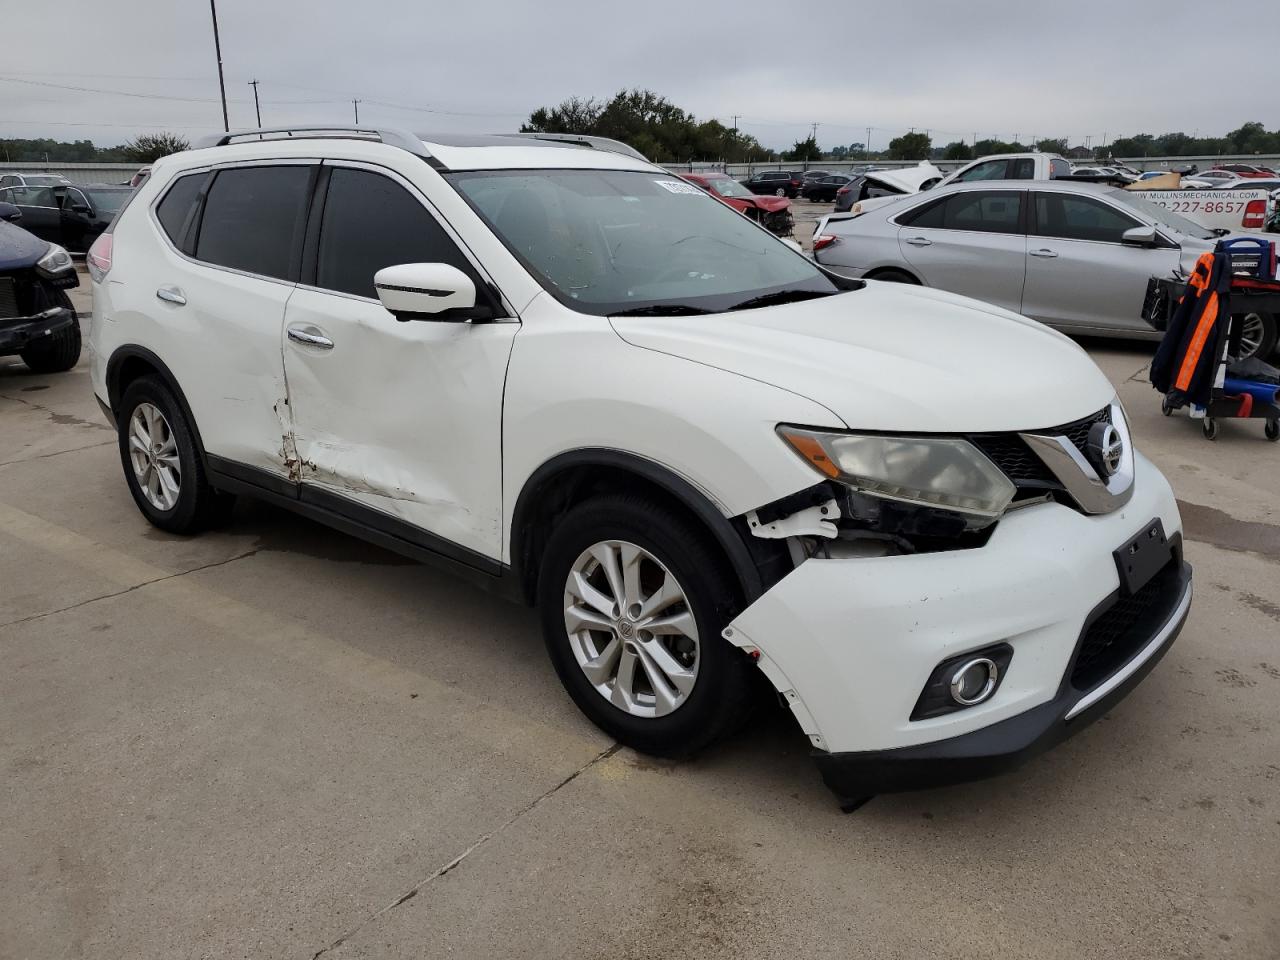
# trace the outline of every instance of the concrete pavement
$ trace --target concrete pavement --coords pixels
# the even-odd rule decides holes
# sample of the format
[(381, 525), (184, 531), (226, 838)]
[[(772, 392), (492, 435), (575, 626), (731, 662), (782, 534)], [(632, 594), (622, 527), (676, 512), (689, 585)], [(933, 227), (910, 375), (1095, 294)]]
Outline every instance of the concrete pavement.
[(144, 523), (125, 490), (116, 446), (91, 396), (86, 365), (58, 376), (32, 376), (14, 359), (0, 367), (0, 957), (701, 957), (1276, 957), (1280, 938), (1280, 512), (1280, 448), (1262, 441), (1260, 424), (1225, 424), (1216, 445), (1203, 440), (1195, 423), (1164, 419), (1143, 373), (1150, 347), (1097, 342), (1086, 345), (1121, 392), (1142, 449), (1166, 471), (1183, 503), (1198, 595), (1183, 636), (1147, 681), (1105, 719), (1019, 772), (987, 783), (877, 799), (853, 816), (841, 816), (808, 759), (806, 742), (783, 712), (766, 707), (741, 735), (693, 763), (665, 764), (616, 747), (575, 711), (547, 663), (534, 616), (433, 571), (266, 506), (241, 503), (230, 528), (190, 540), (163, 534)]

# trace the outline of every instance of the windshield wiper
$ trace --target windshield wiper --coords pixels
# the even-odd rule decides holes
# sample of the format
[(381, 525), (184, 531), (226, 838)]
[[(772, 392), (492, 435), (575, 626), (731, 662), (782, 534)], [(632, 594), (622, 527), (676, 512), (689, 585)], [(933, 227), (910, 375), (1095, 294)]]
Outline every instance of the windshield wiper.
[(610, 313), (609, 315), (614, 317), (637, 316), (673, 316), (702, 315), (712, 312), (706, 309), (686, 304), (653, 304)]
[(818, 298), (832, 295), (832, 292), (826, 292), (806, 290), (784, 290), (749, 298), (729, 308), (730, 311), (769, 306)]

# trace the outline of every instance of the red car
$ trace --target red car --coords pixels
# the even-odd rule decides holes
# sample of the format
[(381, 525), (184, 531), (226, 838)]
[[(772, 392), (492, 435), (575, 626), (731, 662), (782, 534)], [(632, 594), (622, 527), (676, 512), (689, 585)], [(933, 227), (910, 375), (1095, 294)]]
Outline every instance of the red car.
[(793, 232), (794, 222), (791, 210), (791, 201), (783, 197), (755, 195), (739, 182), (722, 172), (680, 174), (683, 179), (700, 187), (719, 200), (760, 224), (778, 236), (790, 236)]
[(1233, 173), (1245, 178), (1264, 178), (1271, 179), (1277, 176), (1276, 172), (1265, 166), (1239, 163), (1224, 163), (1216, 165), (1213, 169), (1222, 170)]

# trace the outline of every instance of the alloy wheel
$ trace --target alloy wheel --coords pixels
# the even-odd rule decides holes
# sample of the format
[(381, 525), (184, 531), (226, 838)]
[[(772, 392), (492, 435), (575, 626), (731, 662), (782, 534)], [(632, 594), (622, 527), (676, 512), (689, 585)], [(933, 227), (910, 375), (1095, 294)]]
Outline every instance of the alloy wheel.
[(666, 716), (685, 704), (697, 681), (700, 648), (696, 621), (685, 592), (672, 573), (652, 554), (629, 541), (601, 541), (584, 550), (570, 568), (564, 592), (564, 621), (570, 644), (579, 667), (599, 695), (632, 717), (651, 718)]
[(171, 426), (158, 408), (149, 402), (143, 402), (136, 406), (129, 421), (128, 450), (135, 477), (142, 492), (151, 505), (162, 512), (172, 510), (177, 503), (181, 487), (181, 467), (175, 439)]
[(1255, 312), (1244, 315), (1242, 322), (1240, 342), (1240, 360), (1255, 356), (1260, 349), (1266, 334), (1264, 321), (1261, 315)]

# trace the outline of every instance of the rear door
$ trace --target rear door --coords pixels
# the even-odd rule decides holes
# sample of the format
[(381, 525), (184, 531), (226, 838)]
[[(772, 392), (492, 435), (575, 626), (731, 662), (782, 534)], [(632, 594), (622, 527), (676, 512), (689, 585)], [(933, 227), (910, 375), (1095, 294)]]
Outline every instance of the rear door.
[(208, 454), (221, 460), (215, 467), (280, 492), (296, 490), (297, 464), (288, 442), (289, 418), (281, 346), (285, 307), (294, 290), (299, 269), (308, 205), (319, 162), (292, 160), (235, 165), (184, 175), (172, 183), (154, 209), (155, 220), (170, 245), (161, 259), (137, 267), (147, 286), (141, 293), (165, 335), (180, 341), (157, 349), (170, 365), (189, 402)]
[(958, 191), (899, 216), (899, 243), (904, 260), (926, 285), (979, 299), (1016, 312), (1021, 310), (1027, 239), (1024, 224), (1026, 191), (992, 189)]
[(17, 205), (23, 214), (19, 224), (22, 228), (39, 237), (50, 242), (62, 243), (60, 212), (51, 187), (20, 186), (0, 191), (0, 198)]
[(1175, 247), (1148, 248), (1123, 244), (1120, 237), (1127, 229), (1145, 225), (1137, 218), (1096, 196), (1036, 190), (1031, 204), (1023, 313), (1046, 323), (1077, 330), (1128, 331), (1150, 335), (1150, 328), (1140, 316), (1148, 280), (1153, 276), (1168, 276), (1179, 263), (1179, 250)]

